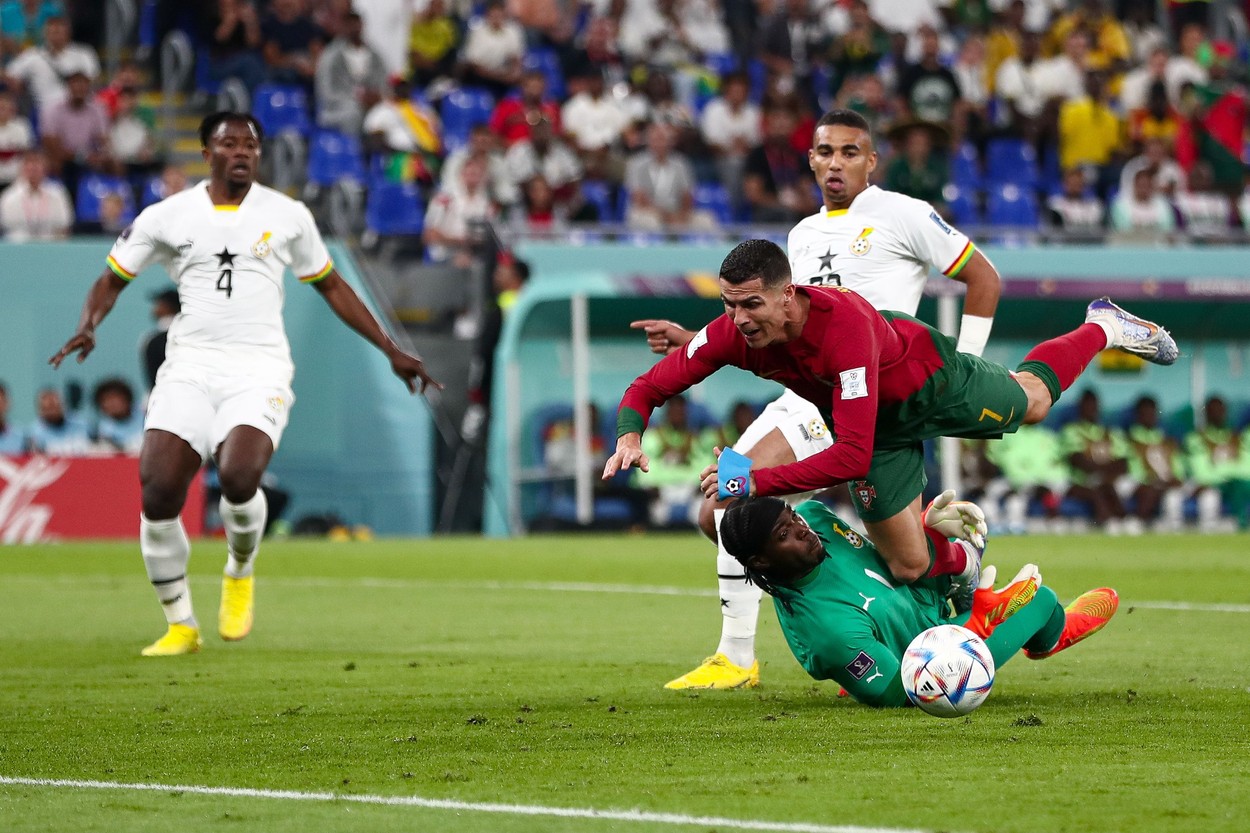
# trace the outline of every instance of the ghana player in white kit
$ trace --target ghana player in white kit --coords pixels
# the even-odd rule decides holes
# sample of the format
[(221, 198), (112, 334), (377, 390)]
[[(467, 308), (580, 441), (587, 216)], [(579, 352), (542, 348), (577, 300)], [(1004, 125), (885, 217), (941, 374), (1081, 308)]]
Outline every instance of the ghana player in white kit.
[[(856, 112), (837, 109), (822, 116), (815, 129), (808, 162), (824, 199), (822, 209), (798, 223), (788, 235), (788, 254), (795, 283), (845, 286), (859, 293), (876, 308), (915, 314), (929, 273), (934, 270), (967, 285), (957, 349), (980, 356), (988, 338), (1002, 286), (996, 269), (966, 236), (944, 221), (928, 203), (868, 184), (878, 160), (868, 123)], [(760, 681), (754, 646), (761, 590), (746, 581), (742, 566), (718, 544), (717, 564), (722, 616), (722, 637), (715, 653), (696, 668), (664, 686), (671, 689), (753, 687)], [(816, 407), (787, 389), (742, 435), (733, 448), (765, 467), (806, 459), (834, 442)], [(870, 536), (889, 563), (895, 579), (908, 583), (934, 570), (959, 573), (973, 568), (971, 564), (934, 565), (918, 531), (923, 521), (918, 497), (908, 511), (880, 523), (870, 524)], [(669, 321), (645, 320), (630, 325), (645, 330), (652, 352), (665, 354), (686, 344), (695, 334)], [(706, 501), (700, 519), (701, 529), (714, 540), (726, 504)]]
[(76, 351), (81, 363), (95, 347), (95, 330), (131, 281), (150, 264), (163, 265), (177, 285), (182, 307), (168, 333), (167, 354), (150, 397), (140, 458), (141, 495), (140, 546), (147, 573), (167, 617), (168, 632), (142, 652), (146, 657), (195, 653), (202, 643), (186, 577), (191, 546), (179, 517), (192, 479), (209, 455), (216, 457), (222, 490), (220, 507), (228, 548), (218, 625), (223, 640), (242, 640), (250, 631), (253, 619), (253, 564), (268, 513), (260, 481), (285, 428), (294, 398), (290, 388), (294, 371), (283, 323), (284, 276), (287, 270), (319, 292), (339, 318), (384, 352), (394, 371), (413, 392), (440, 385), (428, 375), (421, 360), (399, 349), (335, 268), (309, 211), (303, 204), (256, 182), (263, 136), (260, 125), (247, 113), (216, 113), (201, 122), (200, 137), (210, 179), (145, 209), (113, 245), (105, 271), (90, 288), (76, 333), (49, 362), (56, 367)]

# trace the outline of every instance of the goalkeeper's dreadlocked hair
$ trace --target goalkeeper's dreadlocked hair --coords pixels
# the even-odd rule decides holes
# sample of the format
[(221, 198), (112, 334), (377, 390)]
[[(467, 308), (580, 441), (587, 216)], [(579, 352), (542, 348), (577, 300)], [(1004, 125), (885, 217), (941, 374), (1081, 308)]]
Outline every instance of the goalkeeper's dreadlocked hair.
[(748, 581), (781, 602), (788, 612), (794, 612), (787, 597), (788, 593), (800, 593), (797, 589), (776, 584), (765, 575), (749, 567), (746, 561), (762, 552), (779, 517), (786, 507), (786, 503), (777, 497), (752, 497), (740, 501), (729, 508), (723, 517), (719, 532), (725, 550), (742, 564)]

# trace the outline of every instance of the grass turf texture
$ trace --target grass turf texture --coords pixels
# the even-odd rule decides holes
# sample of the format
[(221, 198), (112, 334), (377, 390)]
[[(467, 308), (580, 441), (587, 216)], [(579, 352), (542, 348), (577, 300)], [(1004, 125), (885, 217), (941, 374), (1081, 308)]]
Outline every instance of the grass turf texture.
[[(724, 816), (738, 819), (966, 831), (1242, 831), (1250, 801), (1250, 682), (1250, 562), (1246, 537), (1008, 538), (993, 541), (989, 558), (1006, 577), (1032, 559), (1065, 602), (1087, 588), (1109, 583), (1122, 594), (1120, 614), (1102, 634), (1052, 659), (1037, 663), (1018, 657), (1000, 671), (989, 702), (967, 719), (935, 720), (914, 709), (878, 711), (835, 698), (836, 684), (812, 682), (790, 657), (768, 605), (760, 622), (764, 687), (755, 691), (680, 694), (660, 688), (712, 650), (719, 625), (709, 549), (692, 535), (385, 541), (362, 544), (267, 542), (258, 563), (257, 626), (246, 642), (225, 645), (214, 633), (224, 544), (196, 542), (191, 583), (206, 642), (199, 656), (146, 660), (137, 654), (164, 626), (133, 543), (0, 549), (0, 726), (0, 776), (259, 788)], [(7, 830), (252, 830), (631, 831), (707, 829), (650, 823), (512, 816), (408, 807), (0, 785), (0, 826)], [(568, 584), (679, 588), (676, 594), (553, 588)], [(1146, 602), (1234, 604), (1234, 612), (1159, 609)]]

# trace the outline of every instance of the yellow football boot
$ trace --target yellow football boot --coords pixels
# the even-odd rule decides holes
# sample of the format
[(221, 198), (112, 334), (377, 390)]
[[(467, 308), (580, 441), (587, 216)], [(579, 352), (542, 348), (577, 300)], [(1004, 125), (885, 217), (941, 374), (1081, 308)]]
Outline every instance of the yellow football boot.
[(757, 659), (749, 669), (733, 664), (723, 653), (717, 653), (704, 661), (700, 666), (684, 675), (667, 683), (663, 688), (671, 690), (685, 690), (708, 689), (722, 690), (757, 687), (760, 682), (759, 663)]
[(199, 652), (202, 642), (198, 628), (186, 625), (174, 623), (169, 625), (167, 632), (158, 640), (141, 651), (141, 655), (146, 657), (167, 656), (172, 656), (195, 653)]
[(249, 634), (253, 623), (254, 576), (235, 578), (224, 574), (219, 612), (219, 634), (224, 641), (240, 641)]

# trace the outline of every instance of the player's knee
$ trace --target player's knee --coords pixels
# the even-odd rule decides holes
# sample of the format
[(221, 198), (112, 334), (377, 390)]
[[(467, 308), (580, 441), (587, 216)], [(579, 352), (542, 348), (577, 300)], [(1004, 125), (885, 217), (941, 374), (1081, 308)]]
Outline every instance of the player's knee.
[(185, 500), (185, 491), (178, 489), (173, 485), (156, 481), (142, 483), (141, 495), (142, 499), (142, 509), (144, 516), (151, 520), (167, 520), (175, 517), (180, 513)]
[(241, 504), (251, 499), (258, 489), (264, 471), (263, 467), (245, 466), (233, 466), (228, 469), (224, 468), (219, 470), (219, 476), (222, 494), (225, 499), (232, 503)]

